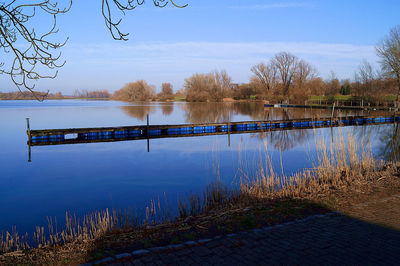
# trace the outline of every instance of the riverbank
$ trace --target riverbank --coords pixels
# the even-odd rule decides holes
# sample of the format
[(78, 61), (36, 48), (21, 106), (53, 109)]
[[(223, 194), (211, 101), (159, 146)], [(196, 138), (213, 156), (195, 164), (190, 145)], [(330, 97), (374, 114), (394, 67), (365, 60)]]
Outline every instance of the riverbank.
[[(122, 221), (123, 216), (106, 212), (91, 216), (102, 221), (93, 224), (91, 238), (85, 228), (64, 231), (65, 239), (70, 243), (64, 244), (60, 241), (45, 247), (5, 254), (0, 257), (0, 262), (7, 264), (23, 263), (34, 264), (76, 264), (93, 261), (123, 253), (160, 246), (174, 245), (190, 241), (224, 235), (279, 224), (304, 218), (313, 215), (336, 211), (351, 215), (351, 207), (372, 199), (384, 199), (399, 192), (400, 184), (400, 165), (380, 162), (373, 159), (367, 151), (356, 153), (359, 149), (352, 140), (345, 146), (343, 141), (332, 147), (325, 147), (319, 143), (320, 151), (316, 168), (288, 177), (277, 176), (267, 164), (256, 178), (249, 180), (242, 180), (240, 190), (230, 190), (218, 183), (212, 184), (205, 189), (203, 197), (193, 195), (180, 201), (179, 208), (180, 217), (176, 219), (166, 219), (158, 224), (148, 216), (163, 217), (163, 210), (154, 203), (146, 212), (146, 217), (136, 218), (136, 223)], [(330, 149), (335, 149), (335, 153), (330, 153)]]
[(148, 249), (152, 247), (174, 245), (199, 239), (208, 239), (229, 234), (246, 231), (250, 232), (254, 229), (289, 222), (317, 214), (322, 214), (335, 211), (356, 219), (399, 230), (399, 216), (400, 206), (390, 201), (390, 197), (400, 193), (400, 164), (386, 164), (376, 172), (366, 172), (367, 182), (359, 182), (354, 186), (339, 189), (335, 187), (328, 187), (316, 195), (310, 194), (302, 199), (291, 198), (271, 200), (262, 204), (250, 204), (245, 207), (243, 205), (227, 207), (198, 216), (179, 220), (175, 223), (169, 223), (146, 227), (141, 230), (129, 231), (115, 231), (107, 234), (95, 241), (68, 243), (70, 244), (10, 253), (0, 256), (0, 264), (50, 264), (59, 265), (66, 264), (71, 265), (100, 260), (106, 257), (112, 257), (117, 254), (130, 252), (140, 249)]

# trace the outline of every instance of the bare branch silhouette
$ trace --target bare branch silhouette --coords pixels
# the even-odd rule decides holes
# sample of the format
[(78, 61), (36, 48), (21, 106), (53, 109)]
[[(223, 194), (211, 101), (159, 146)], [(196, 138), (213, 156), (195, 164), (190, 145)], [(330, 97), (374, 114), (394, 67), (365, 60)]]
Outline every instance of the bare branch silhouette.
[[(29, 81), (44, 78), (54, 79), (58, 73), (57, 69), (64, 65), (65, 61), (60, 61), (61, 54), (57, 50), (66, 44), (67, 39), (60, 43), (52, 41), (51, 37), (58, 32), (57, 25), (57, 15), (65, 13), (69, 11), (72, 4), (72, 0), (64, 7), (58, 7), (58, 1), (44, 0), (26, 4), (18, 4), (18, 1), (14, 0), (9, 3), (0, 3), (0, 49), (6, 54), (10, 54), (13, 58), (10, 66), (5, 62), (0, 62), (0, 74), (6, 74), (10, 75), (12, 81), (20, 91), (27, 88), (39, 100), (43, 100), (46, 95), (41, 94), (34, 92), (35, 84), (31, 85)], [(51, 28), (43, 33), (38, 34), (36, 28), (30, 28), (30, 22), (36, 16), (39, 11), (52, 17), (53, 21)], [(41, 66), (54, 72), (51, 74), (44, 74), (37, 69)], [(17, 44), (17, 40), (21, 41)], [(24, 43), (21, 46), (20, 42)]]
[[(125, 15), (127, 11), (133, 10), (139, 6), (145, 4), (145, 0), (123, 0), (125, 1), (117, 0), (102, 0), (102, 12), (105, 22), (106, 26), (115, 40), (124, 40), (124, 41), (128, 40), (129, 33), (123, 33), (119, 28), (122, 18), (116, 19), (113, 16), (115, 10), (119, 10), (122, 15)], [(154, 6), (162, 8), (167, 6), (169, 2), (168, 0), (153, 0)], [(178, 8), (184, 8), (188, 6), (188, 4), (182, 5), (178, 5), (172, 0), (170, 0), (172, 5)]]
[[(66, 45), (68, 38), (60, 42), (54, 41), (54, 35), (58, 33), (57, 24), (57, 16), (68, 12), (71, 8), (72, 4), (72, 0), (67, 0), (65, 6), (60, 6), (61, 1), (57, 0), (33, 0), (28, 2), (24, 1), (12, 0), (7, 3), (0, 1), (0, 49), (6, 56), (0, 58), (0, 74), (4, 74), (9, 75), (12, 81), (21, 92), (25, 89), (29, 91), (39, 100), (43, 100), (48, 94), (39, 93), (35, 92), (35, 85), (34, 81), (41, 79), (53, 79), (57, 77), (58, 73), (58, 69), (64, 66), (65, 61), (61, 60), (61, 53), (59, 49)], [(121, 32), (119, 28), (122, 18), (114, 19), (115, 13), (120, 11), (124, 16), (126, 11), (133, 10), (138, 6), (144, 4), (146, 0), (102, 0), (102, 14), (104, 18), (106, 26), (115, 40), (127, 40), (128, 33)], [(43, 19), (52, 19), (52, 23), (49, 29), (43, 32), (38, 28), (34, 26), (34, 19), (39, 13), (44, 14)], [(171, 0), (153, 0), (154, 5), (161, 8), (167, 6), (170, 2), (174, 7), (181, 8), (188, 6), (186, 5), (179, 5)]]

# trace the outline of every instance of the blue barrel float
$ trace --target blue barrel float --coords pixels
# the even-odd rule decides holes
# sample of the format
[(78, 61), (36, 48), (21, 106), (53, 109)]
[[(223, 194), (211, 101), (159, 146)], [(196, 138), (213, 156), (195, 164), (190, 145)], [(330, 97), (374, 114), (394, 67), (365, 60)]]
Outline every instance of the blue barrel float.
[(149, 130), (149, 136), (160, 136), (162, 131), (161, 129), (153, 129)]
[(216, 132), (216, 126), (206, 126), (205, 128), (205, 132), (208, 133), (212, 133)]
[(201, 127), (194, 127), (194, 130), (193, 130), (195, 134), (200, 134), (205, 132), (205, 130), (204, 126), (199, 126)]

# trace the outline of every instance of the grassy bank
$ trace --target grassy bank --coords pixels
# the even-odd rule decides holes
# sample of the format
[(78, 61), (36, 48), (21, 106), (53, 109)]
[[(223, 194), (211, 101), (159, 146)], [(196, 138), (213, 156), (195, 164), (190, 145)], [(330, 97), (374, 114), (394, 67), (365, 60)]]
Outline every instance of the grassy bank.
[[(290, 176), (284, 176), (277, 174), (269, 157), (261, 164), (256, 175), (250, 177), (244, 173), (241, 177), (239, 189), (231, 189), (219, 183), (211, 184), (205, 188), (202, 195), (194, 194), (179, 200), (178, 207), (179, 217), (171, 217), (169, 208), (163, 205), (161, 200), (152, 201), (141, 215), (134, 211), (104, 211), (91, 214), (79, 219), (70, 214), (66, 214), (66, 227), (59, 231), (56, 228), (56, 220), (49, 219), (48, 228), (39, 227), (33, 236), (20, 235), (16, 232), (3, 234), (0, 243), (0, 249), (3, 253), (13, 251), (0, 257), (0, 262), (13, 263), (60, 264), (64, 263), (73, 264), (94, 260), (117, 253), (155, 246), (173, 244), (191, 240), (230, 233), (293, 220), (317, 213), (323, 213), (351, 203), (361, 197), (355, 195), (365, 195), (387, 182), (398, 174), (400, 168), (392, 164), (385, 164), (373, 158), (368, 142), (357, 142), (350, 133), (346, 138), (342, 135), (338, 136), (333, 143), (327, 144), (323, 141), (315, 143), (318, 151), (314, 167)], [(41, 248), (29, 249), (32, 245)], [(389, 183), (387, 188), (396, 187)], [(264, 147), (268, 154), (268, 146)]]

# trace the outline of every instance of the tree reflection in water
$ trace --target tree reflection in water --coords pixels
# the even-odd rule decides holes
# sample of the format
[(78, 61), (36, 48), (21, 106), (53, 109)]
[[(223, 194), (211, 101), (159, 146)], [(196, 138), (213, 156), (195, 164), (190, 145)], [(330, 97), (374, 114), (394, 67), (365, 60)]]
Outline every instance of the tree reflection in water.
[[(311, 130), (283, 130), (281, 131), (268, 131), (258, 134), (254, 134), (254, 136), (260, 139), (269, 139), (269, 141), (274, 148), (283, 151), (289, 150), (293, 148), (307, 140), (311, 134)], [(285, 120), (319, 116), (318, 117), (323, 116), (321, 109), (320, 111), (321, 113), (316, 113), (312, 114), (309, 109), (284, 109), (268, 108), (268, 114), (266, 120)]]
[(380, 148), (380, 155), (387, 161), (399, 161), (400, 157), (400, 132), (399, 123), (394, 123), (396, 124), (389, 125), (382, 130), (381, 135), (379, 139), (382, 145)]
[[(205, 123), (234, 121), (235, 116), (247, 116), (249, 120), (267, 121), (272, 120), (286, 120), (300, 118), (311, 118), (326, 117), (332, 115), (329, 109), (299, 109), (295, 108), (291, 109), (275, 108), (265, 108), (263, 103), (251, 102), (236, 102), (234, 103), (189, 103), (185, 104), (181, 107), (185, 114), (185, 121), (188, 123)], [(272, 145), (276, 148), (282, 150), (287, 150), (291, 149), (307, 140), (311, 134), (311, 130), (285, 130), (283, 131), (267, 131), (263, 133), (252, 134), (252, 137), (263, 139), (268, 138)], [(243, 119), (238, 119), (239, 121)]]
[(154, 105), (139, 105), (135, 106), (121, 106), (122, 110), (128, 115), (142, 121), (146, 119), (147, 114), (150, 114), (155, 112), (156, 110), (156, 106)]
[[(251, 120), (258, 121), (287, 120), (305, 118), (317, 119), (324, 117), (330, 117), (333, 113), (331, 109), (290, 108), (266, 108), (262, 102), (240, 102), (218, 103), (177, 103), (178, 109), (174, 109), (175, 102), (169, 103), (147, 104), (132, 106), (121, 106), (122, 110), (127, 114), (139, 120), (145, 120), (147, 114), (155, 113), (159, 107), (163, 115), (167, 116), (171, 115), (178, 110), (183, 112), (184, 121), (189, 124), (204, 123), (215, 123), (233, 121), (242, 121)], [(392, 160), (398, 160), (400, 156), (400, 137), (397, 123), (396, 125), (372, 126), (354, 127), (353, 130), (359, 139), (379, 138), (383, 145), (381, 149), (381, 154), (385, 159)], [(303, 143), (309, 139), (313, 133), (311, 130), (284, 130), (280, 131), (268, 131), (261, 133), (251, 134), (252, 138), (267, 139), (273, 146), (273, 147), (282, 151), (289, 150)], [(349, 116), (388, 115), (387, 112), (372, 111), (346, 110), (344, 111), (338, 110), (333, 114), (338, 117)], [(332, 139), (334, 139), (334, 131), (332, 128)]]
[(172, 102), (165, 102), (167, 103), (162, 103), (160, 104), (162, 112), (163, 115), (167, 116), (172, 114), (174, 110), (174, 103)]
[(184, 112), (185, 122), (190, 124), (201, 123), (211, 123), (224, 122), (229, 121), (230, 116), (232, 113), (232, 103), (187, 103), (180, 106)]

